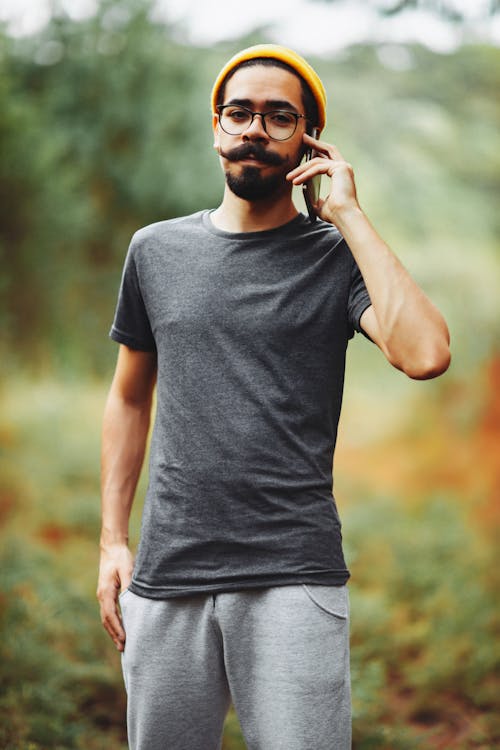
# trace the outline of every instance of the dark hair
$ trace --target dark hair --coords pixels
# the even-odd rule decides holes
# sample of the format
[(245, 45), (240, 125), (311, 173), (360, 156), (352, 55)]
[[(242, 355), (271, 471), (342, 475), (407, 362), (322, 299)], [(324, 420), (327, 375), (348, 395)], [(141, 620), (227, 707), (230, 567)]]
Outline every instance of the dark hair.
[(257, 57), (242, 62), (231, 69), (220, 85), (217, 96), (217, 105), (222, 104), (224, 99), (226, 85), (237, 70), (246, 67), (263, 66), (280, 68), (292, 73), (299, 79), (301, 86), (302, 100), (306, 116), (308, 120), (308, 131), (312, 127), (317, 125), (319, 120), (317, 104), (314, 96), (310, 88), (306, 82), (294, 68), (288, 64), (278, 59), (266, 57)]

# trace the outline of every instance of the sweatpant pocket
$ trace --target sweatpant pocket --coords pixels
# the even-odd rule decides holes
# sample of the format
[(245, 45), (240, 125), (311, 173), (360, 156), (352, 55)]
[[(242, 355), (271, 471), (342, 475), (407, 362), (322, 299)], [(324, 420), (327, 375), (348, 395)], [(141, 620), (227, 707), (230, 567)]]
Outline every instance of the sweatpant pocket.
[(330, 615), (346, 620), (349, 616), (349, 597), (346, 584), (339, 586), (315, 584), (302, 584), (303, 589), (310, 600), (316, 607)]

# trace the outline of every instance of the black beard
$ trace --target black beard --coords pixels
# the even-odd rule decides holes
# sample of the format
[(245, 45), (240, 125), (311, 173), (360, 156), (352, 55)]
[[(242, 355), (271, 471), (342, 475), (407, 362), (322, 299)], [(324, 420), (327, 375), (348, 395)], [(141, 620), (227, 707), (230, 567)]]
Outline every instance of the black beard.
[(259, 168), (251, 166), (245, 166), (242, 172), (239, 176), (235, 176), (228, 171), (225, 174), (226, 182), (230, 190), (238, 197), (245, 200), (250, 201), (264, 200), (282, 191), (285, 186), (285, 181), (282, 172), (266, 177), (262, 177)]
[(247, 142), (226, 152), (220, 151), (221, 156), (233, 163), (252, 157), (265, 164), (282, 167), (279, 172), (262, 178), (260, 168), (252, 166), (245, 166), (239, 176), (233, 175), (229, 170), (225, 172), (226, 183), (231, 191), (238, 197), (248, 201), (264, 200), (282, 191), (286, 184), (284, 177), (290, 168), (288, 158), (281, 157), (273, 151), (268, 151), (260, 142)]

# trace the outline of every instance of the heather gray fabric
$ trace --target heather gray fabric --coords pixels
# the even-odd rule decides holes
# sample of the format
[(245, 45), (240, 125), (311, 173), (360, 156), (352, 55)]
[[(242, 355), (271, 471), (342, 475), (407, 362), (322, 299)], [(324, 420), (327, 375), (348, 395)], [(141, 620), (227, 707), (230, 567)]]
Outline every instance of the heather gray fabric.
[(120, 598), (127, 642), (121, 659), (128, 697), (127, 720), (130, 750), (219, 750), (225, 716), (232, 698), (248, 750), (351, 750), (351, 732), (349, 654), (348, 593), (345, 587), (306, 584), (164, 599), (146, 599), (127, 590)]
[(297, 583), (344, 584), (349, 575), (342, 551), (341, 526), (332, 492), (332, 461), (342, 397), (346, 347), (370, 301), (360, 273), (343, 238), (332, 225), (319, 221), (312, 225), (302, 214), (284, 226), (269, 231), (233, 234), (213, 227), (208, 210), (187, 217), (156, 223), (135, 233), (129, 249), (111, 335), (115, 340), (135, 349), (158, 351), (157, 412), (150, 457), (150, 480), (144, 509), (140, 543), (130, 590), (151, 599)]

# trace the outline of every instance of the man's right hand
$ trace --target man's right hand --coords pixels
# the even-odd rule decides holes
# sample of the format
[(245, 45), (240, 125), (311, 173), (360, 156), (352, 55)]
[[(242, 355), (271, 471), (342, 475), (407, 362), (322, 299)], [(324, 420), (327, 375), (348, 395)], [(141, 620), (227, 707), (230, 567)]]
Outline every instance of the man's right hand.
[(123, 651), (125, 644), (125, 633), (118, 607), (118, 597), (121, 591), (128, 587), (132, 576), (133, 566), (133, 556), (126, 544), (117, 544), (101, 545), (101, 551), (97, 592), (97, 596), (100, 606), (101, 621), (119, 651)]

